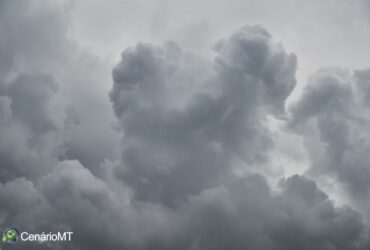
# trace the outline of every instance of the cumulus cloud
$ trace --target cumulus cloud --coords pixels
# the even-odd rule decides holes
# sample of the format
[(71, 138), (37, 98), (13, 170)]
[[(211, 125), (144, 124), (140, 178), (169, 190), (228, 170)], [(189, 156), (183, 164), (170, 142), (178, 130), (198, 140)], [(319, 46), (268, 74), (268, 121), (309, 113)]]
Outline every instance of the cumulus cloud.
[[(70, 250), (119, 249), (147, 250), (152, 249), (222, 250), (226, 249), (279, 250), (313, 249), (324, 250), (364, 250), (370, 248), (369, 227), (364, 218), (368, 192), (368, 134), (365, 129), (368, 123), (369, 101), (369, 70), (352, 71), (333, 68), (323, 69), (312, 76), (301, 98), (286, 111), (287, 100), (296, 86), (297, 59), (295, 54), (286, 52), (281, 43), (275, 41), (263, 26), (245, 26), (214, 43), (212, 58), (193, 54), (171, 41), (160, 46), (142, 42), (123, 51), (120, 60), (110, 75), (110, 67), (79, 48), (68, 36), (68, 5), (46, 4), (42, 2), (0, 1), (0, 35), (7, 34), (0, 43), (0, 228), (12, 226), (22, 231), (40, 232), (74, 231), (72, 242), (21, 242), (16, 244), (18, 249), (66, 249)], [(309, 156), (310, 170), (304, 175), (283, 176), (274, 172), (276, 153), (284, 135), (302, 138)], [(339, 206), (319, 185), (317, 179), (332, 175), (353, 195), (353, 202)], [(2, 245), (2, 249), (11, 249), (11, 245)], [(116, 122), (114, 131), (111, 121)]]
[[(115, 112), (124, 131), (123, 152), (123, 167), (117, 170), (117, 174), (135, 187), (136, 194), (144, 199), (151, 199), (171, 202), (224, 182), (231, 175), (232, 164), (256, 165), (267, 161), (269, 149), (273, 143), (266, 124), (267, 115), (278, 117), (283, 114), (285, 100), (295, 85), (295, 77), (296, 59), (294, 55), (286, 53), (279, 44), (274, 43), (266, 30), (258, 26), (246, 26), (229, 38), (223, 39), (216, 44), (216, 56), (212, 62), (199, 62), (187, 59), (187, 55), (171, 42), (163, 48), (142, 44), (123, 52), (121, 61), (113, 70), (114, 87), (110, 94)], [(187, 94), (184, 84), (190, 84), (189, 90), (194, 82), (198, 88)], [(203, 71), (196, 70), (189, 72), (194, 66), (203, 63)], [(176, 103), (177, 99), (183, 99), (187, 96), (180, 107)]]
[(2, 97), (1, 107), (2, 118), (0, 124), (1, 129), (0, 134), (0, 160), (2, 167), (0, 174), (0, 178), (2, 181), (11, 179), (17, 177), (27, 176), (29, 178), (34, 179), (46, 172), (50, 164), (54, 164), (58, 162), (58, 154), (61, 149), (61, 145), (58, 141), (56, 132), (63, 124), (64, 117), (63, 112), (53, 100), (53, 98), (57, 91), (57, 86), (51, 77), (46, 75), (27, 75), (21, 74), (12, 82), (7, 90), (7, 95)]
[[(103, 181), (93, 176), (90, 171), (76, 161), (65, 161), (57, 165), (52, 172), (43, 178), (40, 184), (35, 187), (31, 182), (24, 179), (18, 179), (2, 186), (0, 195), (3, 200), (14, 196), (11, 202), (1, 208), (12, 212), (7, 215), (7, 222), (15, 223), (23, 230), (47, 231), (52, 230), (72, 230), (76, 234), (72, 243), (35, 245), (31, 243), (20, 245), (21, 249), (70, 249), (100, 249), (104, 247), (111, 249), (227, 249), (231, 248), (268, 249), (367, 249), (368, 245), (367, 230), (361, 222), (360, 215), (347, 207), (336, 208), (324, 193), (318, 189), (315, 183), (303, 177), (297, 176), (280, 180), (280, 193), (271, 191), (263, 176), (254, 175), (244, 178), (236, 178), (232, 183), (203, 190), (198, 194), (190, 196), (187, 200), (170, 209), (158, 203), (144, 202), (132, 200), (127, 202), (122, 198), (126, 189), (116, 192)], [(28, 206), (27, 212), (22, 208)]]
[(370, 176), (370, 169), (368, 165), (369, 160), (368, 153), (370, 140), (368, 130), (369, 123), (368, 86), (370, 82), (369, 73), (368, 69), (360, 70), (352, 72), (346, 70), (335, 68), (327, 68), (319, 71), (313, 75), (304, 91), (302, 98), (291, 107), (292, 113), (292, 119), (289, 123), (295, 131), (303, 134), (306, 147), (310, 153), (312, 164), (310, 172), (314, 175), (337, 178), (349, 196), (357, 202), (368, 205), (369, 185), (368, 179)]
[[(79, 48), (75, 41), (68, 39), (68, 32), (70, 13), (70, 3), (58, 4), (41, 1), (28, 2), (22, 1), (1, 1), (0, 18), (0, 34), (2, 38), (0, 43), (1, 63), (0, 75), (1, 123), (2, 121), (1, 138), (2, 149), (0, 154), (4, 155), (0, 160), (4, 162), (5, 170), (17, 172), (19, 168), (27, 169), (28, 173), (17, 174), (5, 173), (1, 174), (3, 180), (16, 176), (41, 175), (33, 168), (26, 165), (38, 165), (42, 168), (48, 168), (58, 162), (58, 158), (65, 159), (78, 159), (95, 172), (99, 172), (100, 164), (106, 159), (114, 157), (115, 152), (114, 147), (119, 143), (119, 135), (110, 127), (114, 117), (106, 93), (110, 84), (109, 68), (98, 59), (93, 57)], [(20, 151), (27, 151), (27, 157), (21, 155), (26, 153), (14, 153)], [(10, 167), (18, 164), (21, 167)], [(103, 88), (108, 88), (104, 93)], [(93, 109), (94, 113), (89, 111)]]

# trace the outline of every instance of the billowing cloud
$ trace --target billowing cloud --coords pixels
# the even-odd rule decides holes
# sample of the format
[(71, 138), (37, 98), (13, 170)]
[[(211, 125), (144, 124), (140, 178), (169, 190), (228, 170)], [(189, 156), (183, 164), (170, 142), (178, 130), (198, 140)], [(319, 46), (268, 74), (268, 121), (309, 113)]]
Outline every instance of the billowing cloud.
[[(65, 161), (57, 165), (52, 172), (43, 178), (40, 184), (35, 187), (31, 182), (21, 178), (2, 186), (0, 195), (3, 200), (14, 196), (11, 202), (1, 208), (12, 212), (6, 215), (6, 224), (10, 221), (22, 230), (37, 231), (55, 231), (62, 230), (75, 232), (73, 243), (61, 243), (43, 244), (22, 243), (25, 249), (100, 249), (104, 247), (111, 249), (226, 249), (232, 248), (269, 249), (368, 249), (367, 229), (361, 222), (360, 215), (347, 207), (334, 207), (326, 194), (319, 190), (314, 182), (298, 176), (280, 180), (280, 193), (271, 191), (263, 176), (257, 175), (234, 179), (232, 183), (202, 190), (199, 194), (189, 196), (187, 200), (172, 208), (156, 203), (129, 200), (124, 187), (118, 190), (92, 175), (90, 171), (76, 161)], [(28, 206), (27, 212), (21, 208)]]
[(361, 70), (352, 72), (336, 68), (328, 68), (321, 70), (313, 75), (304, 91), (302, 98), (292, 106), (292, 119), (290, 124), (295, 131), (304, 135), (305, 145), (310, 153), (312, 164), (310, 172), (317, 176), (323, 176), (333, 178), (337, 178), (346, 191), (350, 198), (361, 204), (368, 206), (369, 184), (368, 179), (370, 176), (369, 158), (368, 154), (370, 143), (370, 135), (367, 128), (370, 123), (369, 119), (368, 88), (370, 81), (369, 70)]
[[(72, 242), (18, 242), (17, 249), (65, 249), (70, 250), (119, 249), (146, 250), (150, 249), (209, 250), (239, 249), (264, 250), (364, 250), (370, 247), (368, 212), (368, 152), (370, 139), (366, 128), (369, 122), (369, 70), (350, 71), (334, 68), (322, 69), (312, 76), (302, 95), (286, 111), (287, 101), (296, 86), (297, 57), (283, 48), (263, 26), (245, 26), (213, 44), (213, 52), (196, 55), (172, 41), (161, 46), (142, 42), (123, 51), (120, 60), (113, 69), (110, 64), (81, 49), (71, 37), (69, 23), (72, 4), (19, 1), (0, 1), (0, 50), (0, 228), (13, 227), (34, 233), (68, 231), (74, 231)], [(280, 153), (286, 158), (301, 158), (300, 152), (289, 152), (301, 138), (309, 157), (307, 174), (286, 176), (277, 170)], [(327, 177), (353, 197), (339, 204), (331, 193), (320, 186)], [(280, 148), (285, 135), (291, 139), (285, 149)], [(0, 247), (6, 250), (14, 247), (6, 244)]]
[[(223, 183), (231, 173), (232, 166), (236, 164), (255, 165), (267, 161), (268, 151), (273, 143), (266, 124), (267, 115), (279, 117), (284, 114), (284, 101), (295, 86), (295, 77), (296, 57), (292, 54), (285, 53), (281, 45), (273, 43), (267, 31), (260, 26), (246, 26), (229, 38), (219, 41), (216, 45), (217, 54), (212, 62), (193, 61), (172, 42), (161, 48), (145, 44), (141, 44), (122, 53), (122, 60), (113, 70), (114, 87), (110, 95), (115, 112), (124, 131), (123, 152), (123, 168), (117, 170), (117, 174), (133, 185), (138, 196), (146, 199), (163, 200), (170, 203), (189, 194), (195, 194), (204, 189)], [(192, 93), (186, 93), (187, 84)]]
[[(85, 164), (96, 173), (100, 171), (100, 164), (106, 160), (114, 157), (115, 153), (114, 147), (119, 143), (119, 136), (112, 128), (111, 124), (114, 118), (107, 95), (102, 89), (110, 87), (110, 82), (109, 68), (98, 59), (93, 57), (79, 48), (75, 41), (68, 39), (69, 4), (46, 3), (42, 1), (27, 2), (21, 1), (1, 1), (0, 16), (0, 34), (2, 38), (0, 44), (0, 107), (1, 112), (0, 151), (0, 164), (4, 165), (0, 172), (2, 181), (16, 177), (27, 176), (38, 177), (46, 173), (48, 168), (54, 165), (61, 159), (77, 159)], [(93, 109), (94, 113), (88, 112)], [(35, 169), (45, 169), (40, 171)]]
[(58, 137), (56, 131), (63, 126), (63, 120), (65, 116), (62, 111), (54, 101), (54, 96), (58, 90), (51, 76), (43, 75), (27, 75), (21, 74), (10, 85), (5, 96), (1, 97), (2, 117), (0, 124), (0, 160), (2, 167), (0, 174), (0, 178), (2, 181), (11, 179), (17, 177), (27, 176), (29, 178), (34, 179), (46, 172), (50, 165), (58, 163), (58, 153), (62, 150), (61, 141)]

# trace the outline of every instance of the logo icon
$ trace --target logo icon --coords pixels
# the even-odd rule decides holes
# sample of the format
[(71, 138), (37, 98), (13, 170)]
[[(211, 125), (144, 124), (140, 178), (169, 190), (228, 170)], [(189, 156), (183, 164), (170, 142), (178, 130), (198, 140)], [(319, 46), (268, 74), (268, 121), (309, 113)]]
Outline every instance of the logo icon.
[(9, 243), (16, 243), (18, 241), (19, 237), (19, 232), (14, 228), (9, 228), (5, 230), (4, 231), (2, 237), (2, 242)]

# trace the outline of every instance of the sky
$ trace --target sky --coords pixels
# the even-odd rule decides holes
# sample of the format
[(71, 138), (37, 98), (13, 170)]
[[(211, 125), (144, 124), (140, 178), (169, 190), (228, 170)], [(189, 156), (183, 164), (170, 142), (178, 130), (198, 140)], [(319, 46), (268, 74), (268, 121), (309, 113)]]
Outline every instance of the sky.
[(268, 250), (364, 250), (370, 248), (370, 125), (370, 1), (322, 0), (304, 1), (282, 0), (212, 0), (190, 1), (166, 0), (47, 1), (43, 0), (0, 0), (0, 231), (12, 226), (23, 232), (74, 232), (71, 242), (18, 242), (14, 246), (2, 242), (0, 249), (83, 250), (105, 249), (116, 250), (225, 250), (229, 249)]

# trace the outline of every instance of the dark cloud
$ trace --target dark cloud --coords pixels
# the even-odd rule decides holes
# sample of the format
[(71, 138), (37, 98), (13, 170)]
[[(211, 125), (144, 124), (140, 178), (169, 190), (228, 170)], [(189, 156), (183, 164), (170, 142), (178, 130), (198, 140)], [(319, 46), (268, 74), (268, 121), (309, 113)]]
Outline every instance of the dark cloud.
[[(199, 195), (191, 199), (191, 208), (195, 214), (191, 221), (195, 233), (194, 238), (198, 239), (193, 243), (194, 249), (321, 249), (360, 249), (367, 246), (361, 246), (362, 236), (366, 237), (364, 229), (357, 214), (346, 208), (335, 209), (324, 193), (317, 188), (314, 182), (298, 176), (294, 176), (286, 180), (281, 180), (282, 192), (277, 195), (271, 192), (262, 177), (253, 176), (235, 183), (229, 188), (222, 188), (204, 191)], [(345, 230), (338, 230), (340, 228)]]
[(26, 75), (22, 74), (15, 79), (6, 90), (7, 95), (2, 97), (1, 108), (2, 118), (0, 124), (0, 162), (2, 166), (0, 174), (0, 179), (4, 181), (17, 177), (25, 176), (29, 178), (34, 179), (46, 172), (50, 165), (58, 162), (58, 155), (61, 150), (61, 143), (56, 134), (57, 129), (63, 126), (63, 122), (64, 116), (63, 112), (53, 100), (54, 96), (58, 90), (56, 85), (51, 77), (46, 75)]
[[(54, 130), (63, 123), (63, 115), (53, 113), (54, 110), (51, 101), (54, 94), (58, 91), (58, 87), (50, 76), (40, 75), (31, 76), (29, 75), (21, 75), (9, 86), (8, 95), (12, 100), (10, 107), (14, 117), (29, 126), (31, 130), (38, 134), (41, 133), (46, 133), (52, 130)], [(57, 119), (61, 119), (61, 121), (57, 121)]]
[[(174, 208), (165, 207), (160, 204), (121, 199), (125, 196), (125, 188), (117, 192), (103, 181), (93, 176), (90, 171), (75, 161), (65, 161), (57, 165), (52, 172), (43, 179), (38, 187), (22, 178), (3, 186), (0, 195), (2, 199), (17, 197), (5, 206), (11, 213), (7, 215), (7, 220), (17, 224), (23, 230), (43, 231), (48, 230), (71, 230), (76, 232), (73, 243), (42, 245), (38, 249), (192, 249), (314, 249), (368, 249), (367, 229), (361, 222), (360, 215), (347, 207), (335, 207), (325, 194), (319, 190), (314, 182), (303, 177), (295, 176), (280, 181), (280, 193), (271, 191), (263, 176), (257, 175), (234, 179), (232, 183), (203, 190), (198, 194), (192, 196)], [(36, 249), (34, 244), (24, 244), (25, 249)], [(24, 206), (29, 208), (25, 213)]]
[(350, 76), (348, 72), (344, 70), (335, 68), (329, 68), (327, 69), (323, 69), (311, 76), (307, 87), (305, 88), (303, 96), (296, 105), (292, 108), (293, 116), (293, 122), (301, 123), (306, 121), (312, 117), (319, 115), (323, 113), (336, 115), (340, 115), (344, 114), (349, 115), (354, 96), (353, 89), (352, 89)]
[(356, 200), (360, 203), (364, 203), (368, 205), (369, 185), (368, 178), (370, 177), (369, 158), (368, 154), (370, 138), (367, 128), (369, 124), (368, 113), (368, 86), (370, 82), (369, 74), (369, 70), (365, 70), (355, 71), (354, 73), (335, 68), (327, 68), (319, 71), (312, 76), (309, 83), (305, 89), (302, 97), (297, 103), (292, 106), (292, 116), (291, 125), (296, 132), (303, 133), (306, 147), (310, 153), (312, 164), (311, 173), (315, 175), (330, 177), (334, 177), (338, 179), (352, 199)]
[[(258, 26), (246, 26), (229, 38), (219, 41), (216, 46), (217, 54), (213, 62), (203, 62), (204, 70), (187, 73), (194, 63), (200, 66), (201, 62), (187, 60), (187, 54), (181, 51), (175, 44), (170, 43), (163, 48), (142, 44), (123, 52), (121, 61), (113, 70), (114, 87), (110, 95), (115, 112), (124, 131), (123, 152), (123, 169), (118, 169), (117, 174), (133, 185), (138, 196), (144, 199), (151, 199), (172, 202), (185, 196), (222, 183), (231, 174), (231, 167), (237, 160), (247, 165), (251, 165), (266, 161), (267, 153), (273, 142), (265, 123), (267, 115), (279, 116), (283, 114), (285, 100), (295, 85), (295, 74), (296, 60), (294, 55), (286, 53), (279, 44), (274, 44), (266, 30)], [(190, 94), (184, 92), (184, 81), (192, 89), (192, 83), (196, 83), (197, 89)], [(181, 107), (175, 102), (182, 99), (187, 96)]]
[(28, 2), (17, 1), (1, 1), (0, 16), (0, 34), (2, 38), (0, 44), (0, 108), (2, 116), (0, 120), (1, 124), (0, 139), (0, 164), (5, 166), (0, 171), (0, 179), (4, 181), (16, 177), (28, 177), (33, 179), (46, 172), (61, 159), (78, 159), (96, 173), (100, 172), (100, 164), (107, 159), (114, 158), (115, 152), (114, 147), (118, 145), (120, 137), (111, 127), (114, 116), (105, 92), (99, 87), (110, 80), (109, 69), (101, 63), (99, 59), (91, 56), (78, 48), (74, 41), (68, 39), (69, 15), (70, 3), (58, 4), (41, 1)]
[[(62, 243), (17, 243), (17, 249), (65, 249), (69, 250), (120, 249), (144, 250), (149, 249), (219, 250), (223, 249), (280, 250), (300, 249), (337, 250), (364, 250), (369, 248), (369, 229), (361, 214), (349, 205), (338, 206), (312, 179), (296, 175), (284, 178), (274, 176), (275, 186), (266, 172), (273, 167), (276, 138), (271, 121), (289, 126), (281, 134), (294, 132), (303, 137), (312, 162), (310, 177), (333, 174), (354, 193), (366, 197), (369, 177), (367, 168), (368, 134), (364, 129), (367, 125), (369, 72), (364, 70), (353, 73), (336, 69), (321, 70), (313, 76), (303, 95), (291, 109), (290, 118), (285, 110), (286, 100), (295, 87), (296, 55), (286, 52), (281, 44), (274, 41), (268, 31), (260, 26), (246, 26), (214, 44), (214, 58), (203, 58), (183, 50), (173, 41), (161, 46), (143, 43), (125, 50), (112, 73), (114, 83), (109, 95), (114, 110), (108, 100), (106, 83), (111, 82), (107, 65), (83, 51), (68, 36), (68, 5), (46, 4), (42, 1), (0, 1), (0, 58), (0, 228), (12, 226), (22, 231), (39, 232), (74, 231), (73, 241)], [(117, 132), (112, 129), (113, 114), (117, 119)], [(6, 250), (14, 246), (1, 245)]]
[(370, 107), (370, 83), (369, 85), (370, 79), (370, 69), (366, 69), (368, 70), (359, 70), (354, 72), (354, 74), (355, 80), (358, 86), (359, 93), (361, 96), (361, 100), (363, 100), (366, 106), (369, 107)]

